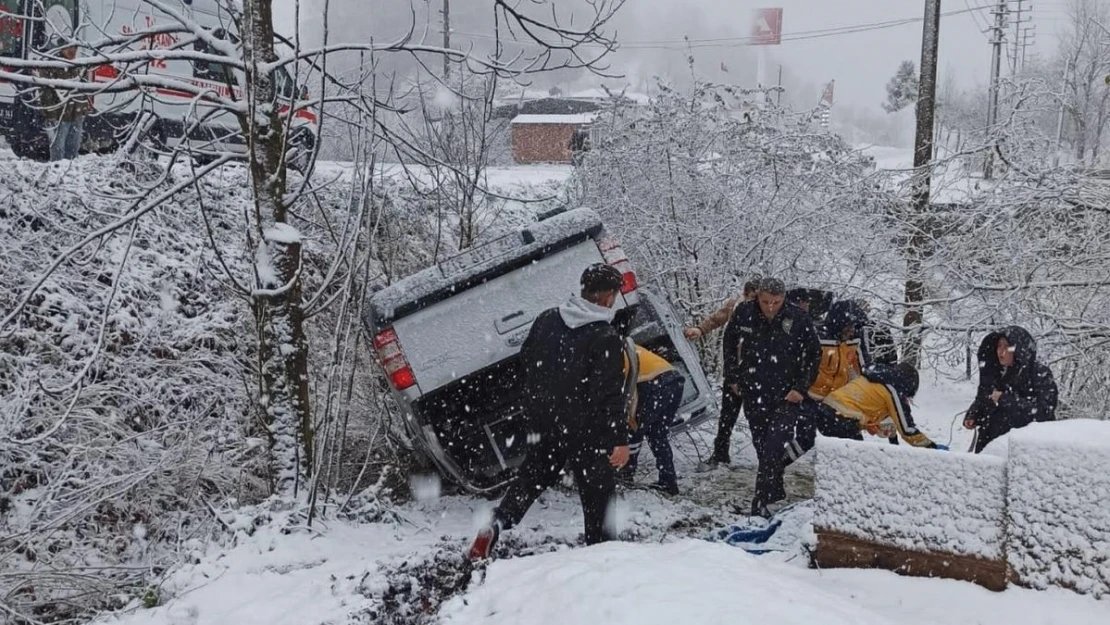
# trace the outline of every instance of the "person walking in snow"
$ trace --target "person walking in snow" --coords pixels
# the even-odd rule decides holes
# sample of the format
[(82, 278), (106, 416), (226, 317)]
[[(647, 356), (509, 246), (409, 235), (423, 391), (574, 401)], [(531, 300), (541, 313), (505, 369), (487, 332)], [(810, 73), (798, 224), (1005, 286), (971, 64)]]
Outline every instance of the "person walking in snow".
[(611, 322), (624, 277), (610, 265), (596, 264), (587, 268), (581, 276), (581, 293), (560, 306), (543, 312), (536, 318), (520, 350), (519, 359), (525, 414), (533, 433), (529, 438), (530, 447), (515, 482), (511, 484), (486, 527), (480, 530), (467, 555), (472, 561), (489, 558), (501, 532), (517, 524), (542, 492), (558, 482), (565, 466), (575, 477), (583, 509), (586, 545), (614, 538), (606, 530), (605, 516), (615, 489), (616, 471), (629, 461), (629, 428), (623, 387), (622, 363), (623, 341)]
[[(77, 93), (72, 93), (66, 89), (50, 86), (39, 87), (38, 98), (46, 133), (49, 140), (49, 161), (71, 160), (77, 157), (82, 143), (84, 120), (91, 108), (91, 103), (88, 96)], [(82, 71), (76, 67), (65, 68), (43, 68), (38, 72), (41, 77), (53, 80), (77, 81), (81, 79)], [(75, 59), (77, 50), (75, 44), (59, 39), (52, 39), (51, 47), (61, 59), (71, 61)]]
[[(728, 465), (731, 461), (729, 453), (732, 432), (738, 419), (743, 403), (743, 398), (726, 385), (722, 386), (722, 397), (717, 434), (714, 440), (713, 451), (708, 461), (709, 465), (723, 464)], [(745, 283), (742, 296), (730, 298), (717, 310), (708, 316), (696, 326), (689, 327), (684, 330), (685, 337), (690, 340), (700, 339), (728, 323), (738, 305), (743, 302), (754, 300), (757, 295), (760, 278), (757, 274)]]
[[(863, 440), (862, 432), (886, 438), (899, 436), (911, 446), (947, 450), (946, 446), (937, 444), (917, 428), (912, 417), (910, 402), (919, 388), (919, 376), (917, 370), (907, 362), (893, 365), (875, 365), (865, 368), (860, 376), (831, 392), (822, 401), (815, 413), (817, 430), (827, 437)], [(814, 445), (813, 438), (804, 443), (795, 438), (783, 451), (788, 463), (798, 459)]]
[(677, 495), (679, 491), (672, 450), (669, 440), (669, 429), (676, 416), (681, 403), (685, 377), (667, 360), (639, 345), (634, 345), (635, 367), (630, 367), (630, 363), (626, 363), (626, 372), (632, 369), (636, 380), (634, 394), (632, 427), (634, 432), (631, 439), (629, 464), (621, 471), (624, 477), (630, 480), (637, 467), (639, 451), (645, 438), (653, 454), (659, 478), (653, 487), (671, 495)]
[(870, 364), (859, 333), (866, 321), (866, 315), (856, 302), (849, 300), (839, 300), (831, 305), (825, 321), (820, 328), (821, 358), (816, 380), (808, 390), (806, 399), (801, 403), (801, 414), (796, 428), (794, 440), (790, 442), (799, 456), (814, 446), (821, 402), (832, 392), (844, 386), (861, 375), (864, 368)]
[(978, 428), (973, 451), (978, 454), (992, 441), (1014, 429), (1023, 427), (1031, 423), (1055, 420), (1058, 392), (1051, 369), (1037, 360), (1035, 340), (1023, 327), (1010, 326), (988, 334), (981, 343), (978, 353), (979, 371), (979, 382), (977, 394), (965, 417), (964, 426), (969, 429)]
[(769, 516), (767, 505), (785, 499), (783, 480), (785, 460), (781, 450), (793, 436), (802, 400), (816, 379), (821, 356), (821, 343), (808, 315), (798, 307), (784, 306), (785, 286), (779, 279), (765, 278), (760, 283), (757, 299), (738, 305), (725, 331), (724, 342), (725, 382), (732, 391), (744, 397), (744, 408), (758, 460), (756, 488), (751, 507), (752, 515)]

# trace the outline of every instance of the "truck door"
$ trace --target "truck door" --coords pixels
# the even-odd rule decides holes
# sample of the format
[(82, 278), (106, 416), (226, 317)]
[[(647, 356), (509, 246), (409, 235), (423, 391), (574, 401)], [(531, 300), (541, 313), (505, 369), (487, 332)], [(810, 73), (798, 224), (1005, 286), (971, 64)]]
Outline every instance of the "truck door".
[(635, 316), (630, 337), (638, 344), (664, 357), (684, 375), (686, 381), (677, 420), (671, 427), (672, 436), (698, 426), (714, 418), (717, 412), (710, 387), (695, 350), (684, 337), (682, 333), (683, 327), (674, 311), (666, 299), (647, 289), (640, 288), (640, 305)]

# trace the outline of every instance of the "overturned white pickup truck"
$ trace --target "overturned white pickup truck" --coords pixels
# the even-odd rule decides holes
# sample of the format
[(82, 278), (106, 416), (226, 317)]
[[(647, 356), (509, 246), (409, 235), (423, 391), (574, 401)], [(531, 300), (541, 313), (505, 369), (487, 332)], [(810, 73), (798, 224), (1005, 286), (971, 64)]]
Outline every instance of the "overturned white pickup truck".
[(522, 229), (472, 248), (372, 294), (365, 322), (374, 338), (375, 350), (404, 414), (405, 424), (418, 450), (427, 455), (445, 475), (474, 493), (496, 489), (508, 482), (527, 451), (528, 419), (522, 412), (517, 370), (517, 354), (536, 316), (578, 292), (581, 272), (592, 263), (605, 262), (619, 269), (625, 279), (616, 307), (633, 309), (632, 340), (672, 362), (687, 378), (683, 401), (671, 435), (714, 418), (716, 408), (695, 351), (682, 336), (682, 326), (665, 300), (640, 287), (629, 260), (616, 240), (608, 236), (597, 213), (583, 208), (556, 213)]

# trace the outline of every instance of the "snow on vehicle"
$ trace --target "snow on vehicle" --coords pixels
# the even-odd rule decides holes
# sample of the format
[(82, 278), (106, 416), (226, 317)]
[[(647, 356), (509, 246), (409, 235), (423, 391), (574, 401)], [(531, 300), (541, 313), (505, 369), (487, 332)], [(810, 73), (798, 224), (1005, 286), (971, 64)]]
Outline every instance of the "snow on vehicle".
[[(124, 145), (138, 120), (151, 115), (155, 120), (144, 138), (153, 145), (173, 148), (185, 143), (201, 161), (212, 160), (222, 153), (246, 154), (246, 142), (238, 119), (209, 98), (197, 98), (195, 93), (156, 85), (126, 90), (96, 93), (93, 98), (94, 113), (85, 119), (85, 150), (108, 153)], [(84, 42), (181, 25), (175, 18), (140, 0), (0, 0), (0, 57), (36, 60), (51, 47), (52, 41), (73, 39)], [(49, 148), (37, 102), (37, 90), (0, 80), (0, 130), (18, 157), (45, 159)], [(156, 57), (154, 52), (150, 61), (141, 70), (148, 75), (160, 77), (241, 101), (240, 73), (220, 63)], [(217, 0), (167, 0), (169, 7), (191, 22), (208, 30), (215, 38), (237, 41), (232, 17)], [(289, 134), (292, 168), (305, 171), (317, 139), (317, 116), (311, 109), (299, 108), (293, 111)], [(275, 77), (281, 110), (288, 111), (307, 96), (285, 69), (277, 69)], [(138, 39), (128, 50), (170, 49), (180, 45), (181, 33), (165, 32)], [(97, 84), (110, 85), (119, 75), (120, 68), (105, 63), (89, 73)], [(212, 52), (206, 43), (199, 41), (189, 45), (198, 52)], [(79, 46), (79, 55), (89, 57), (93, 52)]]
[(620, 269), (626, 279), (616, 309), (633, 308), (632, 339), (664, 357), (685, 375), (686, 383), (678, 420), (672, 427), (672, 435), (713, 418), (716, 408), (695, 351), (682, 336), (682, 326), (666, 300), (639, 286), (631, 265), (617, 241), (605, 232), (602, 222), (594, 211), (582, 208), (551, 215), (534, 224), (465, 251), (372, 294), (364, 321), (373, 336), (376, 352), (404, 414), (405, 425), (417, 449), (429, 457), (444, 474), (472, 492), (490, 491), (507, 483), (527, 452), (527, 416), (522, 413), (516, 358), (536, 316), (578, 292), (580, 274), (588, 265), (602, 261)]

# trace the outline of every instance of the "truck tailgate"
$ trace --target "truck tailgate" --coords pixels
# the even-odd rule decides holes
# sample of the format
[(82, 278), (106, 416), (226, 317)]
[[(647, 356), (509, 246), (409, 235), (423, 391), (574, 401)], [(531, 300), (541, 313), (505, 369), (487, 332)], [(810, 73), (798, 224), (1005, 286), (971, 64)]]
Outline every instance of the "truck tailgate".
[(562, 303), (570, 295), (578, 293), (580, 274), (589, 265), (604, 260), (593, 240), (588, 240), (553, 254), (524, 267), (493, 279), (396, 321), (393, 326), (402, 349), (411, 365), (421, 394), (429, 392), (484, 367), (516, 354), (527, 334), (532, 322), (539, 313)]

